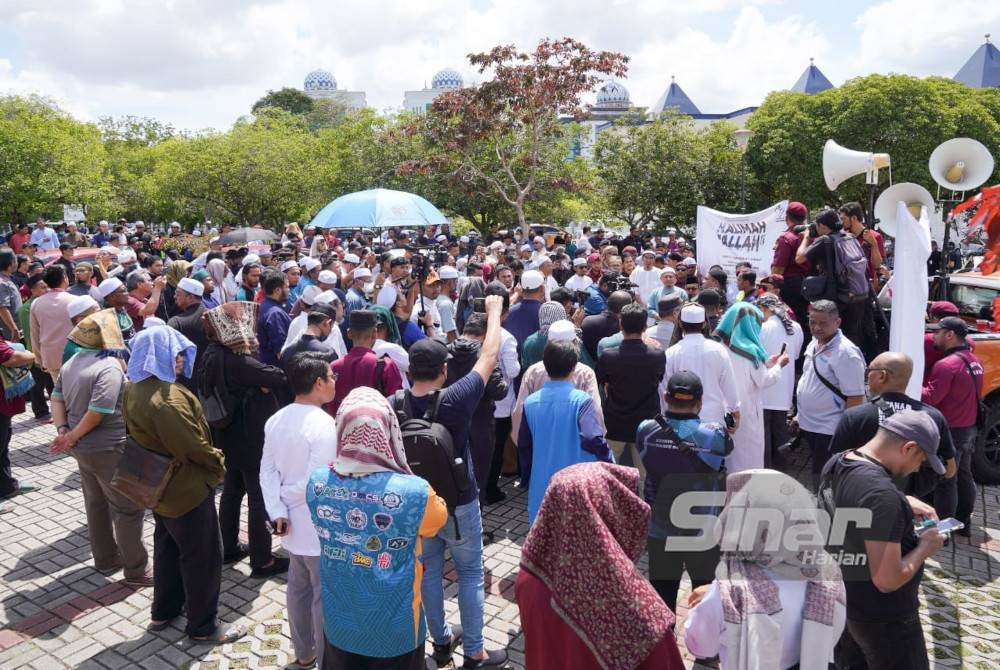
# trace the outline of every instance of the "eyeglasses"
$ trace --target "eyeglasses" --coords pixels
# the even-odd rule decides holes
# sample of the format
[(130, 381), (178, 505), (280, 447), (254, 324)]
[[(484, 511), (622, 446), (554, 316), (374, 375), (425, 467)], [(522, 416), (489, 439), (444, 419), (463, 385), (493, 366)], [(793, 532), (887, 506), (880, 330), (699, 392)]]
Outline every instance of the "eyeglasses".
[(882, 368), (869, 367), (866, 371), (867, 374), (871, 374), (873, 372), (883, 372), (888, 375), (892, 375), (892, 371), (888, 369)]
[(329, 381), (336, 382), (339, 376), (339, 373), (334, 372), (330, 372), (325, 378)]

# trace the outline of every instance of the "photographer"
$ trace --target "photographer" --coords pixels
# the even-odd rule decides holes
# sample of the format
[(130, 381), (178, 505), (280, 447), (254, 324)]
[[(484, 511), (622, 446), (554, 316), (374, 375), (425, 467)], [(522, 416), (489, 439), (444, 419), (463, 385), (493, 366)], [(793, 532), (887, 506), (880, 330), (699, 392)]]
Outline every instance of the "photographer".
[(592, 284), (586, 289), (589, 295), (584, 305), (584, 310), (588, 316), (599, 315), (607, 309), (608, 299), (611, 294), (616, 288), (619, 282), (620, 274), (613, 272), (609, 272), (600, 276), (596, 284)]

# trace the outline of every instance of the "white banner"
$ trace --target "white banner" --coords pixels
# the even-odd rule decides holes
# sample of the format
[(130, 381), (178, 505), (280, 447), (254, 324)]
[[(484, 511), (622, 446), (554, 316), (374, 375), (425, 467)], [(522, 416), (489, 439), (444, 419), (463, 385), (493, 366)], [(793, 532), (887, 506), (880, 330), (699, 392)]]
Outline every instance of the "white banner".
[(784, 200), (762, 211), (749, 214), (729, 214), (701, 206), (697, 206), (696, 256), (700, 273), (703, 277), (712, 265), (719, 265), (728, 273), (730, 284), (735, 286), (735, 265), (740, 262), (749, 262), (759, 278), (769, 275), (776, 240), (786, 228), (785, 215), (788, 201)]

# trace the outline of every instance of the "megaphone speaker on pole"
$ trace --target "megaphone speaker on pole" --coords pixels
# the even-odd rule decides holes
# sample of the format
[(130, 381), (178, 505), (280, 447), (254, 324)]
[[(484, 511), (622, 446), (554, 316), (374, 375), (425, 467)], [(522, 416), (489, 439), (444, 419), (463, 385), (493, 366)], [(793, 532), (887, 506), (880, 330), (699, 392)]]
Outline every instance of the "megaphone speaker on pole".
[(919, 220), (921, 207), (926, 207), (929, 213), (933, 213), (935, 209), (935, 202), (931, 193), (918, 184), (903, 182), (889, 187), (880, 194), (874, 206), (874, 212), (880, 231), (895, 238), (897, 230), (897, 223), (898, 203), (903, 202), (915, 219)]
[(994, 160), (988, 149), (981, 143), (971, 138), (955, 138), (937, 146), (930, 156), (928, 166), (931, 176), (937, 184), (952, 191), (965, 191), (977, 188), (988, 180), (994, 170)]
[(830, 138), (825, 144), (823, 154), (823, 173), (826, 184), (830, 190), (835, 190), (845, 180), (856, 175), (865, 174), (867, 184), (872, 185), (877, 184), (877, 174), (879, 169), (890, 167), (890, 155), (885, 153), (876, 153), (853, 150), (843, 147)]

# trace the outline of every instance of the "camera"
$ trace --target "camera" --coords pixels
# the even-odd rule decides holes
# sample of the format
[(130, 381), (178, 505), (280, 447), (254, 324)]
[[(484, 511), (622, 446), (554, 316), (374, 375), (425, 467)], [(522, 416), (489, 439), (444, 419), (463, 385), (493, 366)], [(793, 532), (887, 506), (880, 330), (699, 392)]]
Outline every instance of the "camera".
[(616, 291), (626, 291), (631, 292), (632, 289), (638, 286), (638, 285), (631, 282), (630, 278), (626, 275), (622, 274), (612, 279), (608, 284), (609, 289), (613, 292)]
[(486, 313), (485, 297), (473, 298), (473, 313)]
[(586, 291), (573, 291), (573, 298), (575, 303), (581, 306), (586, 302), (589, 297), (589, 293)]

